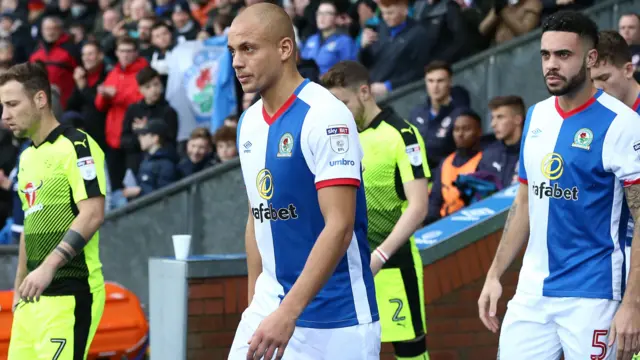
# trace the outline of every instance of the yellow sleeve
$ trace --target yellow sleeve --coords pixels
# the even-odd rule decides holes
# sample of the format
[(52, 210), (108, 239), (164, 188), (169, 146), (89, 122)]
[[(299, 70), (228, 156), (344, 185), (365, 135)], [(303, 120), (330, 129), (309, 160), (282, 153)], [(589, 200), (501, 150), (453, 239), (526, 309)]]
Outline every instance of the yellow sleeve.
[(73, 129), (69, 134), (65, 134), (71, 143), (73, 149), (70, 151), (69, 156), (65, 169), (68, 181), (71, 188), (74, 202), (76, 203), (89, 198), (101, 196), (105, 196), (106, 183), (105, 172), (104, 153), (93, 139), (83, 132)]
[(424, 141), (422, 137), (414, 126), (405, 121), (407, 127), (399, 129), (401, 140), (397, 141), (396, 152), (396, 160), (400, 175), (401, 180), (403, 184), (416, 179), (426, 178), (430, 178), (431, 175), (427, 160)]

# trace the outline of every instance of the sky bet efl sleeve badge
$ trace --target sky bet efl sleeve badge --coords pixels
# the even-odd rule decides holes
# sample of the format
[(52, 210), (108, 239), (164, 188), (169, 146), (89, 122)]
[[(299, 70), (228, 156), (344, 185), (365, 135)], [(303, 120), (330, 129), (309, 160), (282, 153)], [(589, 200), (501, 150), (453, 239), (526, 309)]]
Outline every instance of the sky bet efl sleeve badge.
[(345, 125), (333, 125), (327, 128), (326, 132), (330, 139), (330, 143), (332, 150), (336, 153), (341, 154), (346, 153), (349, 149), (349, 128)]
[(583, 129), (578, 130), (574, 136), (574, 140), (572, 146), (578, 148), (586, 150), (590, 150), (590, 146), (593, 140), (593, 133), (590, 129), (586, 128), (581, 128)]
[(97, 176), (97, 174), (94, 161), (92, 157), (85, 157), (78, 159), (77, 164), (80, 171), (81, 175), (84, 180), (89, 181), (94, 180)]

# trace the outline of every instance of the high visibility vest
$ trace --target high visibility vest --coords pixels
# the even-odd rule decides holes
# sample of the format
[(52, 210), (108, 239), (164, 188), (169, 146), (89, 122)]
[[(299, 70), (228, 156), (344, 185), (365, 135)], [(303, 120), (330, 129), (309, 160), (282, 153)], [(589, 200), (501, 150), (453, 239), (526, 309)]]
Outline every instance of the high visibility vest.
[(465, 206), (464, 201), (461, 199), (459, 189), (453, 185), (454, 182), (460, 174), (467, 174), (475, 172), (482, 157), (482, 152), (478, 152), (475, 156), (470, 159), (464, 164), (458, 167), (453, 165), (454, 153), (448, 156), (444, 161), (441, 168), (441, 189), (443, 200), (443, 204), (440, 211), (441, 217), (444, 217), (464, 207)]

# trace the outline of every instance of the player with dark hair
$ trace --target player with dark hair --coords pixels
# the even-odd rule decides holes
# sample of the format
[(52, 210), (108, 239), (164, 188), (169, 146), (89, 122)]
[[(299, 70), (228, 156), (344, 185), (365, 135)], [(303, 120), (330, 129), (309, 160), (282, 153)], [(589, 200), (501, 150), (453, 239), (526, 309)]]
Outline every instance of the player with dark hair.
[(104, 199), (106, 183), (104, 173), (104, 156), (97, 143), (84, 132), (60, 124), (52, 113), (50, 84), (43, 68), (36, 64), (27, 63), (14, 66), (0, 76), (0, 97), (3, 107), (2, 117), (16, 137), (31, 139), (31, 145), (21, 154), (20, 163), (19, 190), (24, 212), (24, 231), (20, 239), (19, 262), (15, 281), (14, 316), (8, 358), (14, 360), (72, 360), (85, 359), (103, 312), (105, 301), (104, 281), (99, 257), (98, 230), (104, 218)]
[(248, 7), (235, 18), (228, 32), (228, 45), (237, 77), (245, 93), (259, 93), (262, 98), (243, 113), (237, 128), (238, 150), (249, 202), (249, 212), (245, 239), (247, 256), (249, 308), (244, 311), (228, 359), (290, 359), (294, 360), (379, 359), (380, 345), (380, 328), (373, 278), (369, 265), (371, 260), (367, 238), (367, 220), (365, 196), (361, 180), (362, 152), (354, 119), (348, 108), (321, 86), (302, 78), (296, 67), (296, 48), (293, 25), (287, 13), (280, 7), (272, 4), (260, 3)]
[(501, 277), (527, 242), (515, 296), (509, 303), (500, 333), (499, 357), (503, 359), (540, 360), (559, 359), (563, 352), (566, 360), (591, 359), (604, 360), (629, 359), (640, 349), (640, 238), (640, 227), (635, 226), (629, 280), (625, 291), (625, 257), (624, 248), (627, 224), (630, 217), (640, 221), (640, 162), (638, 158), (640, 139), (640, 117), (623, 103), (594, 86), (588, 74), (598, 61), (598, 32), (596, 24), (584, 14), (577, 12), (559, 12), (550, 16), (542, 26), (541, 53), (542, 70), (547, 88), (553, 96), (530, 107), (525, 120), (519, 164), (520, 187), (508, 216), (497, 252), (489, 271), (478, 303), (480, 318), (488, 329), (498, 333), (497, 303), (502, 294)]
[(364, 153), (363, 163), (363, 176), (366, 197), (369, 228), (367, 237), (372, 250), (371, 267), (374, 276), (382, 330), (382, 342), (392, 342), (397, 359), (425, 360), (430, 357), (427, 353), (422, 261), (412, 233), (421, 225), (427, 214), (428, 183), (427, 178), (431, 175), (428, 167), (424, 141), (416, 128), (396, 114), (391, 108), (380, 109), (371, 91), (368, 70), (361, 64), (354, 61), (343, 61), (333, 66), (322, 78), (322, 84), (328, 89), (351, 110), (359, 130)]

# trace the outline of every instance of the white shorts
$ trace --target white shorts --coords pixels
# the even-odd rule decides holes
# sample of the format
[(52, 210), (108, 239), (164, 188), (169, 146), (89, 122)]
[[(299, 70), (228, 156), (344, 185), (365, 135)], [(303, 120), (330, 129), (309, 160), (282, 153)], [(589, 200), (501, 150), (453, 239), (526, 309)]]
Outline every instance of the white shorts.
[[(379, 321), (350, 327), (331, 329), (320, 329), (296, 327), (292, 337), (286, 348), (283, 360), (380, 360), (381, 334)], [(247, 309), (242, 315), (230, 352), (228, 360), (246, 360), (249, 347), (247, 343), (256, 330), (263, 317)]]
[(610, 326), (619, 305), (619, 301), (600, 299), (574, 298), (556, 298), (530, 295), (517, 293), (508, 304), (508, 308), (501, 329), (499, 344), (499, 360), (558, 360), (563, 352), (565, 360), (582, 360), (586, 359), (601, 360), (611, 360), (616, 358), (615, 344), (611, 349), (607, 346)]

